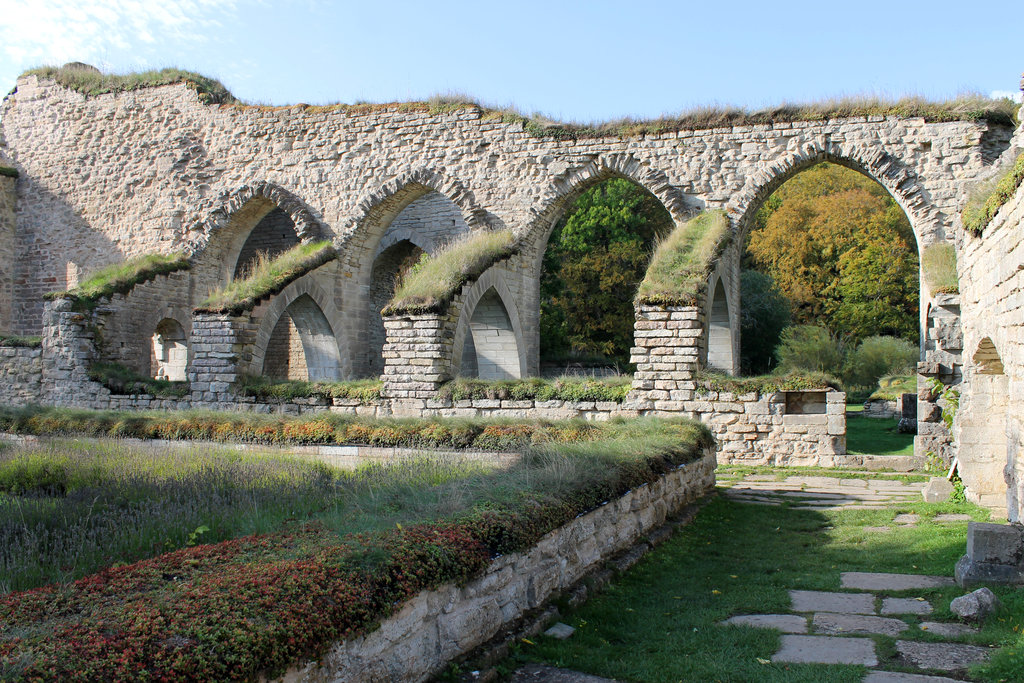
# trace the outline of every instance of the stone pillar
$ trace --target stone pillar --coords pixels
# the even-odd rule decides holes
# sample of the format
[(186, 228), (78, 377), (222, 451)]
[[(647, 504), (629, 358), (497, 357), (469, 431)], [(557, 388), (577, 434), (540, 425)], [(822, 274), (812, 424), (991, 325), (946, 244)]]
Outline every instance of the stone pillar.
[(695, 378), (704, 349), (705, 312), (702, 306), (664, 306), (638, 305), (635, 310), (634, 346), (631, 350), (630, 362), (636, 364), (631, 400), (638, 402), (642, 409), (671, 412), (684, 412), (684, 402), (692, 399), (696, 387)]
[(0, 334), (11, 332), (13, 325), (13, 278), (16, 262), (16, 179), (5, 175), (0, 175)]
[(42, 378), (41, 387), (44, 402), (50, 405), (61, 406), (93, 407), (101, 393), (108, 392), (99, 384), (89, 379), (89, 368), (99, 358), (96, 343), (96, 328), (91, 314), (74, 310), (73, 301), (69, 299), (57, 299), (44, 303), (44, 325), (42, 339)]
[(446, 314), (400, 314), (384, 317), (386, 342), (383, 348), (384, 369), (382, 394), (386, 398), (392, 400), (392, 408), (395, 415), (418, 415), (426, 406), (426, 402), (435, 398), (439, 387), (452, 378), (452, 368), (455, 331), (460, 306), (455, 306)]
[(235, 389), (241, 375), (247, 370), (252, 359), (253, 342), (259, 325), (249, 316), (232, 316), (225, 314), (194, 314), (192, 326), (192, 358), (188, 368), (192, 404), (218, 404), (235, 402)]
[(918, 376), (917, 435), (915, 439), (915, 455), (923, 456), (932, 451), (949, 464), (953, 456), (953, 447), (951, 435), (942, 420), (939, 398), (931, 389), (928, 379), (936, 378), (946, 386), (959, 385), (961, 381), (963, 336), (960, 320), (960, 296), (956, 294), (938, 294), (931, 298), (926, 319), (924, 346), (924, 360), (918, 364)]

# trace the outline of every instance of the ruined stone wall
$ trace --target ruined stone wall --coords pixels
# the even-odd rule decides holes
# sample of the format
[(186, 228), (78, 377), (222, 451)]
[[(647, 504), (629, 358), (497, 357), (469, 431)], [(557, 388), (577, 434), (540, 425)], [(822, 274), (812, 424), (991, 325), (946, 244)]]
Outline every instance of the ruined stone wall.
[(13, 326), (12, 310), (15, 294), (14, 290), (15, 256), (17, 251), (16, 206), (16, 179), (0, 175), (0, 334), (9, 333)]
[(458, 206), (445, 196), (435, 191), (430, 191), (404, 208), (391, 223), (381, 239), (380, 251), (401, 240), (409, 240), (425, 251), (432, 253), (436, 248), (456, 239), (469, 231), (469, 227)]
[(994, 507), (1005, 507), (1011, 521), (1024, 521), (1024, 276), (1024, 190), (1022, 186), (979, 236), (965, 234), (959, 243), (958, 268), (963, 318), (964, 368), (956, 430), (960, 469), (970, 499)]
[(0, 346), (0, 405), (16, 407), (39, 403), (42, 393), (41, 348), (35, 348)]
[(440, 672), (449, 661), (483, 644), (528, 611), (542, 607), (605, 562), (666, 521), (668, 517), (714, 489), (714, 454), (707, 454), (700, 460), (682, 467), (599, 508), (585, 514), (543, 537), (532, 549), (494, 559), (483, 575), (460, 587), (452, 584), (416, 595), (370, 634), (336, 644), (322, 659), (291, 670), (280, 680), (309, 682), (420, 681)]

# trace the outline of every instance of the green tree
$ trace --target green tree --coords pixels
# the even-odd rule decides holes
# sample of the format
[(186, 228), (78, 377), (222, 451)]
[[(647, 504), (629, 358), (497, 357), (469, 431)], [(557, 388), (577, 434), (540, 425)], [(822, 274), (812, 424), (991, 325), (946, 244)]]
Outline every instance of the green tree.
[(775, 349), (779, 342), (782, 331), (790, 324), (791, 318), (790, 304), (769, 274), (744, 269), (741, 273), (740, 286), (742, 306), (740, 318), (741, 328), (741, 370), (743, 374), (753, 375), (768, 373), (777, 363), (775, 357)]

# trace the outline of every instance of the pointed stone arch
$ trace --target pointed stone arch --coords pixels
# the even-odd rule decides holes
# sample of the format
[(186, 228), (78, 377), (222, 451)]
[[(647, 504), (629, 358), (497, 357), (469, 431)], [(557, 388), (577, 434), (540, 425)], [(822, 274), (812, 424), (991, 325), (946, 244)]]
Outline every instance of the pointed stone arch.
[[(481, 276), (466, 295), (455, 331), (452, 361), (452, 375), (457, 376), (461, 374), (488, 379), (520, 378), (526, 375), (526, 360), (523, 331), (515, 301), (507, 285), (496, 271), (490, 269)], [(482, 364), (480, 358), (486, 358), (487, 362)]]
[(735, 374), (737, 369), (736, 365), (733, 318), (732, 307), (722, 278), (713, 275), (711, 285), (708, 289), (707, 316), (707, 355), (706, 366), (713, 371)]
[(1004, 367), (1000, 355), (990, 337), (985, 337), (980, 342), (977, 349), (972, 358), (975, 370), (978, 374), (987, 375), (1004, 375)]

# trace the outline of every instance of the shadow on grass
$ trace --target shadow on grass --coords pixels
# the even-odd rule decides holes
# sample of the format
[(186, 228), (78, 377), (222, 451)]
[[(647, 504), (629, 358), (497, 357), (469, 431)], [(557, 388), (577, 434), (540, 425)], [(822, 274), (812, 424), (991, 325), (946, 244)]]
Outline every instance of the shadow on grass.
[(895, 455), (913, 455), (914, 434), (902, 434), (897, 431), (898, 420), (886, 418), (873, 418), (857, 415), (847, 416), (847, 429), (846, 434), (847, 452), (851, 454)]
[[(579, 630), (570, 640), (560, 642), (542, 636), (535, 645), (522, 645), (520, 657), (627, 681), (861, 681), (866, 669), (856, 666), (774, 664), (769, 661), (780, 645), (779, 634), (774, 630), (718, 626), (718, 622), (737, 614), (788, 613), (790, 605), (788, 590), (838, 590), (841, 571), (871, 571), (949, 575), (966, 545), (966, 524), (949, 526), (930, 523), (924, 518), (917, 528), (895, 528), (881, 534), (864, 528), (885, 525), (899, 512), (918, 512), (923, 518), (947, 509), (915, 503), (886, 509), (830, 513), (743, 504), (718, 498), (701, 512), (697, 519), (565, 620)], [(963, 591), (956, 588), (915, 592), (937, 608), (933, 618), (949, 620), (948, 602)], [(981, 644), (1013, 638), (1012, 625), (1003, 621), (973, 639)], [(884, 668), (893, 651), (892, 639), (880, 639), (878, 650)], [(912, 628), (906, 637), (928, 639), (933, 636)]]

